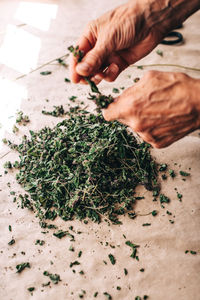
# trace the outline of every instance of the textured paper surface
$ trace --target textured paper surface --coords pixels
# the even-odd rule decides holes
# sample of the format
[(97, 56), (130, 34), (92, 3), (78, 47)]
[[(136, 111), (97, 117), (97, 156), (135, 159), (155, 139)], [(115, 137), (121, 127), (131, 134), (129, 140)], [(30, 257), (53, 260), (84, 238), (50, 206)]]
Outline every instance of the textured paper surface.
[[(151, 300), (200, 299), (200, 186), (199, 181), (200, 171), (200, 141), (198, 131), (165, 149), (152, 151), (158, 162), (166, 162), (178, 174), (179, 170), (189, 171), (192, 175), (184, 182), (179, 174), (175, 179), (170, 178), (162, 184), (162, 190), (172, 201), (163, 210), (157, 202), (153, 202), (151, 193), (138, 188), (138, 194), (146, 198), (138, 201), (135, 208), (136, 212), (145, 215), (155, 209), (160, 213), (155, 217), (150, 215), (137, 217), (134, 221), (122, 216), (123, 225), (110, 227), (104, 222), (98, 225), (91, 222), (87, 225), (77, 221), (63, 222), (59, 219), (54, 222), (65, 231), (72, 225), (75, 231), (75, 242), (71, 242), (67, 237), (60, 240), (53, 236), (54, 229), (43, 235), (37, 219), (29, 211), (18, 208), (9, 194), (11, 190), (22, 191), (16, 183), (12, 172), (5, 176), (3, 166), (4, 161), (17, 159), (17, 154), (4, 145), (0, 146), (1, 164), (0, 169), (0, 205), (0, 300), (52, 299), (80, 299), (81, 289), (86, 291), (84, 299), (92, 299), (95, 292), (99, 293), (97, 299), (107, 299), (103, 292), (108, 292), (114, 300), (131, 300), (138, 296), (148, 295)], [(0, 91), (1, 98), (0, 127), (1, 138), (6, 137), (18, 142), (23, 134), (27, 134), (29, 130), (38, 130), (45, 126), (53, 126), (61, 119), (41, 115), (41, 109), (51, 110), (53, 106), (63, 104), (66, 109), (69, 102), (68, 97), (74, 94), (87, 103), (88, 87), (64, 83), (64, 78), (69, 76), (69, 70), (54, 64), (48, 65), (37, 71), (18, 80), (13, 80), (23, 74), (23, 69), (34, 68), (65, 54), (68, 46), (75, 43), (87, 22), (125, 1), (70, 0), (64, 1), (19, 1), (1, 0), (0, 5), (0, 70), (1, 74)], [(156, 48), (163, 51), (164, 57), (157, 56), (156, 50), (137, 64), (179, 64), (199, 68), (200, 46), (199, 28), (200, 24), (200, 13), (196, 13), (184, 23), (184, 27), (180, 29), (186, 42), (182, 45), (172, 47), (160, 45)], [(111, 92), (113, 87), (130, 87), (135, 77), (141, 76), (148, 69), (156, 69), (170, 71), (182, 71), (196, 78), (200, 77), (200, 72), (186, 70), (175, 67), (153, 67), (140, 70), (131, 65), (114, 83), (102, 83), (98, 86), (105, 94)], [(28, 126), (21, 126), (18, 134), (14, 135), (11, 130), (16, 109), (22, 109), (32, 120)], [(44, 270), (59, 274), (62, 280), (56, 286), (52, 283), (46, 287), (41, 286), (50, 280), (42, 274)], [(127, 239), (139, 245), (139, 262), (130, 258), (131, 250), (125, 243)], [(16, 273), (16, 264), (29, 261), (31, 267), (20, 274)], [(13, 36), (24, 38), (24, 32), (28, 42), (21, 48), (20, 40), (12, 46)], [(82, 264), (74, 267), (76, 274), (68, 265), (77, 259)], [(113, 267), (108, 258), (110, 252), (116, 257), (116, 263)], [(174, 188), (183, 195), (183, 201), (179, 203)], [(41, 76), (39, 72), (48, 70), (53, 71), (50, 76)], [(45, 240), (45, 246), (34, 245), (37, 239)], [(185, 254), (185, 250), (196, 250), (198, 255)], [(36, 288), (32, 295), (26, 289), (32, 286)], [(7, 48), (9, 54), (6, 60), (2, 53)], [(13, 238), (17, 242), (9, 247), (8, 242)], [(69, 251), (70, 244), (74, 246), (75, 252)], [(79, 250), (83, 251), (81, 258), (77, 258)], [(143, 223), (152, 223), (149, 227), (142, 226)], [(128, 275), (124, 276), (124, 268), (128, 269)], [(26, 50), (31, 52), (30, 56), (25, 56)], [(166, 215), (167, 210), (172, 212), (172, 216)], [(12, 227), (12, 233), (8, 229), (9, 223)], [(84, 271), (84, 275), (79, 274), (80, 269)], [(169, 223), (169, 219), (174, 220), (174, 224)], [(23, 60), (19, 55), (24, 52)], [(120, 292), (115, 288), (121, 286)], [(28, 17), (32, 10), (32, 18)], [(41, 22), (41, 13), (44, 19)], [(145, 269), (143, 273), (138, 270)], [(12, 185), (9, 189), (8, 182)], [(23, 26), (27, 22), (31, 23)], [(9, 41), (8, 36), (12, 37)]]

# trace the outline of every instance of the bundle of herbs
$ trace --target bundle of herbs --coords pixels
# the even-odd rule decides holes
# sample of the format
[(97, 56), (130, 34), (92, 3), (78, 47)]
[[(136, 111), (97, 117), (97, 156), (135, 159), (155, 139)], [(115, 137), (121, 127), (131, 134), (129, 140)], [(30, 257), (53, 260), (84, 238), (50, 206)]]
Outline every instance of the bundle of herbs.
[(20, 197), (22, 207), (27, 207), (37, 212), (37, 216), (42, 220), (47, 219), (55, 219), (58, 215), (64, 220), (71, 220), (75, 218), (82, 220), (87, 218), (99, 223), (104, 216), (116, 225), (120, 223), (118, 216), (132, 211), (135, 200), (134, 192), (137, 185), (142, 184), (149, 190), (158, 190), (156, 178), (157, 177), (156, 164), (150, 154), (149, 145), (145, 143), (139, 143), (133, 135), (127, 132), (127, 127), (117, 122), (106, 122), (101, 114), (95, 115), (83, 110), (78, 107), (73, 107), (67, 114), (67, 118), (58, 124), (53, 128), (46, 127), (37, 132), (30, 131), (30, 140), (25, 135), (20, 145), (13, 147), (10, 142), (11, 148), (15, 148), (19, 153), (20, 162), (12, 164), (20, 170), (16, 176), (18, 183), (22, 185), (28, 194)]

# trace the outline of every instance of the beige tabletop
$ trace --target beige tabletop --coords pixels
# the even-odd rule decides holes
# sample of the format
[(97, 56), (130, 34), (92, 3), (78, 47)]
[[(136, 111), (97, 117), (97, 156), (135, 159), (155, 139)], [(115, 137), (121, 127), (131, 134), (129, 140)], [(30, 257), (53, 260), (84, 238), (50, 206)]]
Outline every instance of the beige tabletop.
[[(35, 215), (26, 209), (18, 208), (9, 191), (23, 192), (22, 188), (16, 183), (14, 170), (4, 175), (3, 165), (7, 160), (14, 161), (18, 157), (16, 153), (0, 142), (0, 213), (0, 300), (22, 300), (31, 299), (36, 300), (79, 299), (81, 294), (85, 299), (108, 299), (104, 293), (109, 293), (114, 300), (133, 300), (137, 296), (148, 295), (151, 300), (200, 300), (200, 151), (200, 143), (199, 132), (197, 131), (165, 149), (151, 151), (157, 162), (167, 163), (177, 174), (176, 178), (169, 178), (162, 183), (162, 191), (172, 200), (163, 210), (158, 202), (153, 202), (151, 193), (139, 187), (137, 194), (146, 198), (136, 203), (135, 210), (138, 214), (144, 215), (156, 209), (159, 213), (155, 218), (151, 215), (139, 216), (133, 220), (124, 215), (121, 219), (123, 224), (108, 226), (106, 222), (98, 224), (75, 221), (64, 222), (57, 218), (54, 222), (60, 229), (69, 230), (69, 225), (74, 227), (75, 243), (66, 237), (60, 240), (53, 236), (54, 229), (42, 230)], [(69, 69), (55, 63), (55, 59), (65, 55), (69, 45), (74, 44), (88, 21), (126, 1), (84, 0), (40, 0), (36, 1), (0, 0), (0, 140), (5, 137), (17, 142), (30, 130), (38, 130), (48, 125), (52, 127), (62, 119), (41, 115), (42, 109), (52, 110), (53, 105), (63, 105), (66, 109), (69, 102), (68, 97), (74, 95), (89, 105), (89, 110), (94, 108), (86, 99), (89, 90), (87, 86), (75, 85), (64, 82), (64, 78), (69, 76)], [(184, 72), (196, 78), (200, 78), (200, 71), (182, 68), (178, 65), (200, 69), (200, 11), (188, 19), (180, 31), (184, 37), (184, 44), (173, 46), (160, 45), (150, 54), (136, 65), (157, 65), (145, 67), (141, 70), (132, 65), (124, 71), (114, 83), (102, 83), (98, 86), (106, 94), (110, 93), (113, 87), (130, 87), (135, 77), (142, 76), (146, 70), (152, 69)], [(15, 122), (15, 115), (20, 109), (31, 118), (28, 126), (20, 126), (18, 134), (13, 134), (12, 129)], [(52, 283), (48, 286), (41, 286), (49, 280), (43, 274), (44, 270), (60, 275), (61, 281), (56, 285)], [(131, 250), (124, 242), (128, 240), (139, 245), (139, 261), (130, 258)], [(26, 269), (21, 274), (16, 273), (16, 265), (28, 261), (31, 267)], [(192, 173), (184, 182), (179, 174), (180, 169)], [(116, 264), (112, 265), (107, 256), (111, 253), (116, 259)], [(70, 269), (70, 263), (76, 260), (81, 264)], [(43, 246), (34, 244), (37, 239), (46, 241)], [(182, 202), (178, 201), (176, 189), (183, 195)], [(52, 71), (51, 75), (41, 76), (40, 71)], [(196, 255), (185, 253), (186, 249), (196, 251)], [(163, 58), (156, 53), (156, 49), (163, 50)], [(7, 244), (13, 237), (16, 243), (11, 246)], [(26, 288), (36, 287), (32, 294)], [(128, 269), (128, 275), (124, 275), (124, 268)], [(75, 251), (68, 251), (71, 244)], [(141, 226), (145, 223), (151, 223), (151, 226)], [(82, 256), (78, 258), (78, 252), (82, 250)], [(12, 225), (12, 232), (9, 231), (8, 225)], [(169, 64), (172, 66), (162, 66), (157, 64)], [(97, 298), (92, 295), (98, 291)], [(167, 210), (173, 214), (168, 216)], [(34, 70), (43, 65), (42, 69)], [(144, 267), (144, 272), (139, 271)], [(84, 274), (79, 274), (82, 269)]]

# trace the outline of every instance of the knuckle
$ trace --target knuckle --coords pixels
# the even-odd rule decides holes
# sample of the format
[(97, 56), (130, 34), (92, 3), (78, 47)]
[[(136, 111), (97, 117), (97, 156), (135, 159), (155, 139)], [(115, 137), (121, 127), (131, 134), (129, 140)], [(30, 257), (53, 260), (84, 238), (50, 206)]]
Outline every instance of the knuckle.
[(154, 76), (158, 74), (158, 71), (152, 70), (150, 70), (145, 73), (145, 77), (149, 79), (153, 78)]

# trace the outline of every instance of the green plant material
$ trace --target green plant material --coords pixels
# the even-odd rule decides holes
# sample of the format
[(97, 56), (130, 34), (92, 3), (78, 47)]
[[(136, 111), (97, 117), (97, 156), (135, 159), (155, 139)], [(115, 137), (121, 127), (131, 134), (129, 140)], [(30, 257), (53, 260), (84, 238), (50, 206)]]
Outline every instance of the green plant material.
[(140, 272), (144, 272), (145, 270), (146, 269), (142, 268), (141, 267)]
[(124, 267), (124, 272), (125, 276), (128, 274), (128, 270), (125, 268)]
[(128, 213), (129, 218), (131, 219), (135, 219), (137, 216), (138, 215), (134, 212), (132, 213)]
[(47, 283), (43, 283), (42, 286), (43, 287), (49, 286), (51, 282), (49, 280)]
[(51, 229), (57, 229), (57, 226), (53, 224), (50, 224), (46, 226), (48, 227), (46, 228)]
[(28, 194), (23, 194), (25, 195), (19, 194), (18, 198), (21, 202), (21, 207), (22, 209), (27, 208), (32, 211), (34, 210), (33, 207), (33, 203), (30, 201), (29, 196)]
[(169, 203), (170, 201), (170, 199), (166, 196), (164, 194), (160, 194), (160, 201), (161, 205), (163, 203)]
[(159, 56), (163, 57), (163, 51), (162, 51), (158, 49), (156, 52)]
[(40, 72), (40, 74), (45, 76), (48, 75), (52, 74), (52, 72), (50, 71), (42, 71), (44, 72)]
[(15, 125), (14, 124), (12, 131), (14, 132), (12, 133), (17, 133), (19, 130), (19, 128)]
[(154, 192), (153, 190), (153, 196), (156, 197), (159, 195), (159, 191), (155, 190)]
[(143, 226), (151, 226), (151, 223), (145, 223), (143, 224), (141, 225)]
[(5, 138), (3, 138), (2, 141), (5, 145), (6, 144), (8, 143), (8, 140)]
[(8, 245), (12, 245), (16, 242), (15, 241), (13, 238), (9, 243), (8, 241)]
[(108, 293), (106, 292), (102, 293), (106, 296), (108, 300), (112, 300), (112, 296)]
[(117, 290), (121, 290), (121, 287), (119, 286), (116, 287)]
[(118, 88), (113, 88), (112, 92), (115, 93), (119, 93), (120, 92)]
[(67, 119), (59, 123), (53, 128), (46, 127), (37, 132), (31, 132), (30, 140), (25, 136), (21, 143), (14, 148), (20, 153), (19, 170), (16, 176), (17, 182), (22, 185), (27, 193), (29, 193), (30, 199), (27, 194), (19, 196), (22, 202), (21, 207), (34, 208), (40, 221), (48, 220), (53, 220), (58, 216), (67, 221), (76, 218), (80, 220), (89, 219), (95, 222), (100, 222), (102, 217), (106, 217), (114, 224), (121, 224), (117, 217), (128, 212), (132, 212), (134, 203), (138, 197), (133, 197), (135, 189), (138, 185), (144, 185), (147, 190), (158, 190), (158, 185), (156, 181), (157, 175), (156, 164), (151, 157), (148, 144), (144, 143), (139, 144), (133, 135), (129, 134), (125, 126), (116, 122), (106, 122), (101, 115), (94, 115), (75, 107), (70, 109)]
[(137, 257), (137, 248), (140, 246), (132, 243), (133, 242), (127, 241), (126, 240), (125, 244), (130, 247), (132, 248), (132, 254), (129, 256), (138, 260)]
[(35, 245), (39, 245), (42, 246), (46, 243), (45, 242), (44, 240), (37, 239), (39, 240), (36, 240)]
[(75, 101), (77, 98), (77, 96), (72, 96), (68, 98), (70, 101), (75, 102)]
[(44, 271), (43, 274), (44, 276), (48, 276), (50, 279), (54, 284), (58, 284), (59, 281), (61, 281), (60, 276), (61, 275), (49, 273), (48, 271)]
[(12, 231), (12, 226), (10, 225), (9, 224), (8, 229), (11, 233)]
[(174, 224), (174, 220), (170, 220), (168, 221), (172, 224)]
[(58, 106), (54, 106), (54, 110), (52, 111), (48, 111), (42, 110), (42, 114), (46, 115), (50, 115), (56, 117), (62, 116), (66, 114), (62, 105)]
[(177, 192), (177, 197), (181, 202), (182, 200), (183, 195)]
[(139, 296), (137, 296), (136, 295), (135, 300), (141, 300), (143, 299)]
[(163, 180), (166, 180), (167, 178), (166, 174), (162, 174), (161, 176)]
[(136, 83), (141, 79), (138, 77), (136, 77), (136, 79), (135, 77), (133, 81)]
[(99, 111), (104, 108), (104, 109), (108, 107), (109, 104), (113, 102), (114, 98), (111, 95), (107, 96), (101, 94), (95, 95), (93, 95), (89, 94), (89, 97), (86, 99), (93, 100), (97, 106), (97, 112), (101, 112)]
[(94, 298), (96, 298), (98, 296), (98, 292), (95, 292), (94, 294)]
[(175, 176), (176, 178), (176, 175), (174, 171), (175, 170), (170, 169), (169, 172), (170, 177), (174, 178)]
[(72, 245), (69, 247), (69, 251), (75, 252), (73, 251), (75, 251), (73, 246)]
[(79, 251), (78, 255), (79, 259), (82, 255), (82, 251)]
[(185, 177), (190, 176), (190, 173), (184, 171), (180, 171), (179, 173), (180, 175)]
[[(94, 82), (88, 77), (84, 77), (85, 81), (90, 85), (91, 91), (98, 95), (90, 95), (89, 100), (94, 100), (97, 106), (97, 111), (99, 111), (103, 108), (106, 108), (114, 99), (111, 95), (107, 96), (101, 94), (98, 88)], [(82, 62), (81, 61), (83, 57), (83, 52), (79, 50), (79, 46), (75, 47), (71, 46), (67, 48), (74, 56), (78, 58), (78, 62)]]
[(80, 265), (80, 262), (76, 261), (70, 263), (70, 268), (71, 268), (75, 265)]
[(61, 65), (65, 67), (68, 67), (68, 65), (66, 64), (64, 59), (60, 58), (59, 57), (56, 61)]
[(159, 213), (155, 210), (154, 210), (151, 212), (152, 216), (155, 216)]
[(100, 92), (97, 87), (95, 83), (87, 77), (84, 77), (85, 81), (90, 85), (91, 91), (95, 93), (100, 94)]
[(84, 275), (84, 271), (82, 269), (79, 273), (80, 275)]
[(84, 55), (83, 51), (79, 50), (79, 46), (73, 47), (75, 46), (69, 46), (68, 49), (77, 59), (77, 60), (79, 63), (82, 59)]
[(167, 210), (166, 212), (168, 215), (172, 215), (172, 213)]
[(35, 289), (35, 287), (30, 287), (26, 289), (30, 292), (33, 292)]
[(26, 125), (29, 121), (30, 123), (30, 120), (28, 116), (27, 115), (23, 115), (25, 114), (21, 111), (19, 111), (18, 113), (17, 111), (16, 118), (16, 123), (18, 123), (20, 125)]
[(137, 66), (137, 68), (143, 70), (143, 66), (142, 65), (138, 65), (140, 66)]
[(25, 262), (25, 263), (18, 264), (16, 267), (17, 271), (16, 273), (20, 273), (26, 268), (30, 268), (30, 263), (29, 262)]
[(113, 265), (117, 262), (116, 261), (115, 257), (111, 254), (108, 255), (108, 256), (112, 265)]
[(3, 167), (6, 169), (12, 169), (12, 167), (13, 167), (11, 162), (9, 161), (8, 161), (4, 163)]
[(196, 251), (190, 250), (190, 252), (192, 255), (196, 255), (198, 253)]
[(63, 80), (68, 83), (72, 82), (71, 81), (70, 79), (66, 78)]
[(69, 235), (69, 232), (67, 231), (58, 230), (58, 232), (52, 234), (54, 235), (54, 236), (60, 239), (61, 239), (67, 235)]
[(161, 172), (166, 171), (168, 166), (166, 165), (168, 164), (161, 164), (159, 168), (160, 173)]

